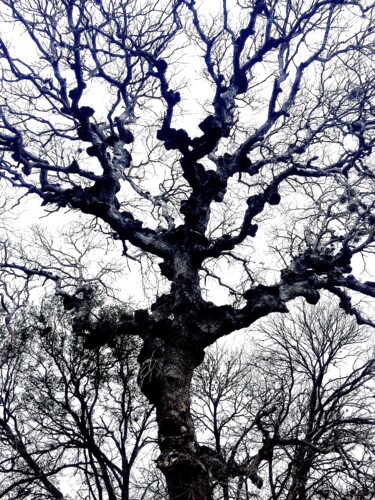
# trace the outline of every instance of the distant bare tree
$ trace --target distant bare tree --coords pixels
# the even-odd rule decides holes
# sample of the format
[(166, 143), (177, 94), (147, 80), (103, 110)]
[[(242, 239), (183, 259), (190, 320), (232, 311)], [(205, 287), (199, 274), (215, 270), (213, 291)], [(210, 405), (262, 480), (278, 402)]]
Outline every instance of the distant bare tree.
[(311, 309), (304, 305), (290, 321), (281, 318), (264, 327), (269, 342), (264, 351), (264, 367), (261, 371), (269, 383), (274, 383), (276, 399), (278, 393), (277, 407), (268, 424), (260, 428), (264, 444), (269, 443), (274, 451), (269, 460), (269, 480), (273, 499), (301, 500), (319, 498), (341, 499), (361, 491), (364, 499), (374, 498), (375, 408), (373, 393), (375, 374), (374, 344), (370, 340), (369, 332), (358, 327), (354, 321), (331, 303)]
[(216, 451), (229, 466), (233, 463), (247, 463), (251, 472), (251, 465), (264, 461), (263, 473), (268, 479), (261, 493), (256, 494), (248, 473), (235, 482), (217, 482), (215, 498), (223, 500), (257, 498), (272, 500), (367, 499), (375, 499), (375, 444), (375, 406), (373, 395), (375, 376), (375, 365), (373, 348), (369, 342), (369, 332), (360, 327), (333, 304), (313, 308), (303, 305), (287, 320), (280, 317), (262, 327), (264, 337), (252, 355), (243, 350), (212, 347), (195, 374), (193, 389), (193, 412), (201, 441), (212, 447), (214, 442)]
[[(0, 176), (12, 189), (18, 201), (24, 193), (40, 200), (48, 213), (66, 210), (82, 213), (86, 225), (103, 230), (103, 237), (120, 243), (123, 267), (132, 266), (153, 283), (139, 308), (121, 319), (111, 332), (96, 330), (87, 344), (103, 345), (117, 336), (139, 336), (144, 344), (139, 359), (139, 381), (142, 391), (156, 410), (160, 454), (156, 464), (164, 475), (171, 500), (211, 499), (212, 483), (243, 476), (245, 467), (256, 485), (262, 484), (256, 470), (269, 456), (267, 451), (250, 466), (248, 461), (228, 467), (216, 451), (199, 445), (190, 408), (190, 386), (194, 370), (203, 361), (205, 348), (234, 331), (246, 328), (271, 313), (288, 313), (287, 303), (299, 296), (316, 305), (323, 290), (340, 299), (341, 308), (361, 322), (374, 326), (373, 320), (352, 301), (355, 296), (375, 298), (375, 280), (352, 265), (362, 261), (364, 270), (374, 249), (375, 221), (374, 147), (375, 111), (374, 27), (375, 5), (371, 0), (220, 0), (199, 3), (194, 0), (0, 0), (1, 23), (0, 50)], [(29, 282), (38, 277), (54, 281), (60, 294), (63, 272), (52, 272), (34, 259), (20, 261), (3, 252), (2, 267), (23, 274)], [(80, 291), (65, 288), (65, 301), (83, 305)], [(120, 283), (131, 288), (131, 280)]]
[[(90, 351), (83, 347), (84, 340), (73, 333), (70, 317), (56, 301), (49, 301), (35, 319), (28, 324), (13, 326), (18, 332), (18, 339), (12, 346), (4, 345), (7, 339), (3, 337), (2, 342), (3, 353), (0, 370), (0, 498), (21, 500), (42, 499), (91, 499), (126, 500), (131, 498), (132, 474), (137, 457), (147, 445), (151, 446), (155, 439), (153, 428), (153, 409), (146, 404), (137, 386), (136, 380), (138, 345), (134, 339), (124, 339), (111, 348), (103, 348)], [(103, 313), (96, 321), (109, 324), (109, 318)]]

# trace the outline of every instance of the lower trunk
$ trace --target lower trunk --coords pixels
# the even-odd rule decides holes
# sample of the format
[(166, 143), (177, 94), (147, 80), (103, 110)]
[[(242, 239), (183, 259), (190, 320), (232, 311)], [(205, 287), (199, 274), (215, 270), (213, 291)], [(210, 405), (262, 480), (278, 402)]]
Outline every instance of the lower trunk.
[(190, 466), (164, 472), (166, 479), (170, 500), (210, 500), (213, 498), (211, 494), (210, 478), (205, 471), (199, 470), (195, 470)]
[(297, 453), (296, 459), (296, 463), (293, 468), (293, 478), (292, 483), (288, 491), (287, 500), (306, 500), (307, 498), (306, 487), (309, 473), (311, 466), (311, 457), (304, 451), (300, 452), (302, 453)]
[(123, 475), (122, 489), (121, 496), (121, 500), (130, 500), (129, 492), (130, 488), (130, 479), (129, 468)]
[[(158, 428), (158, 441), (161, 454), (157, 461), (157, 465), (165, 477), (169, 494), (171, 500), (212, 500), (210, 467), (205, 462), (202, 448), (198, 445), (190, 412), (190, 388), (193, 371), (199, 362), (198, 356), (190, 351), (180, 350), (174, 347), (166, 347), (154, 344), (151, 348), (145, 344), (139, 359), (141, 365), (139, 379), (142, 390), (149, 400), (156, 408)], [(202, 360), (203, 351), (199, 354)]]

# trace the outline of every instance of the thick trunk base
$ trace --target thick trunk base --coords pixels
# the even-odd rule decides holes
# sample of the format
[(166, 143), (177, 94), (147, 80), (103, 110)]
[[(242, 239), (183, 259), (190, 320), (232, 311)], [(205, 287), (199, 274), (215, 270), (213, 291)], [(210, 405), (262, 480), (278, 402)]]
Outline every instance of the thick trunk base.
[[(184, 460), (180, 457), (175, 459), (180, 461), (177, 467), (174, 463), (167, 464), (163, 461), (159, 459), (159, 467), (163, 472), (165, 476), (168, 490), (170, 496), (170, 500), (212, 500), (211, 487), (211, 480), (207, 471), (196, 459), (195, 465), (188, 457)], [(173, 456), (169, 459), (173, 461)]]

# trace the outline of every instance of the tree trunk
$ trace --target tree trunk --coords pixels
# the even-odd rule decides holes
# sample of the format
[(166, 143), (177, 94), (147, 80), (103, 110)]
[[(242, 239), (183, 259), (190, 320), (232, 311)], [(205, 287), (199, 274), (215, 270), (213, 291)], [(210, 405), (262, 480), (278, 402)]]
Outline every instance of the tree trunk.
[(288, 492), (287, 500), (307, 500), (306, 487), (309, 472), (311, 468), (311, 463), (312, 457), (304, 450), (300, 452), (297, 452), (294, 465), (293, 466), (293, 480)]
[(124, 472), (123, 478), (121, 496), (121, 500), (130, 500), (129, 494), (130, 486), (130, 472), (129, 468), (125, 474)]
[(190, 411), (190, 388), (193, 370), (203, 358), (203, 349), (198, 356), (196, 352), (165, 345), (161, 339), (157, 339), (152, 342), (145, 343), (140, 355), (140, 368), (139, 381), (142, 390), (149, 400), (156, 408), (158, 428), (158, 442), (161, 453), (156, 464), (165, 476), (170, 500), (212, 500), (210, 467), (206, 464), (202, 451), (197, 442), (193, 422)]

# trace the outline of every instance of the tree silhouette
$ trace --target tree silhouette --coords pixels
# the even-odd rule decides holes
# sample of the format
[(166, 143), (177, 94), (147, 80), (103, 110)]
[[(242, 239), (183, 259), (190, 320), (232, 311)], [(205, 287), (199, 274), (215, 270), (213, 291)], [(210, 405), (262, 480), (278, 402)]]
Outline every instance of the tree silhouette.
[[(371, 387), (373, 383), (375, 363), (371, 347), (369, 331), (360, 327), (335, 304), (325, 302), (313, 308), (300, 302), (289, 317), (277, 317), (260, 325), (261, 335), (251, 350), (244, 347), (228, 349), (228, 345), (212, 346), (194, 375), (192, 410), (201, 440), (206, 445), (214, 447), (228, 467), (240, 463), (247, 463), (250, 469), (263, 451), (268, 450), (269, 460), (261, 463), (261, 473), (265, 480), (259, 498), (270, 500), (284, 499), (293, 500), (333, 498), (346, 498), (368, 492), (363, 498), (372, 498), (374, 487), (373, 453), (374, 407)], [(237, 480), (222, 479), (216, 482), (215, 497), (226, 500), (247, 498), (246, 493), (256, 496), (251, 481), (251, 475), (245, 475)]]
[[(70, 315), (65, 312), (60, 300), (47, 300), (38, 311), (28, 310), (21, 323), (12, 324), (18, 335), (13, 343), (4, 335), (1, 342), (2, 354), (0, 369), (0, 447), (1, 451), (0, 476), (0, 498), (29, 499), (102, 498), (126, 500), (132, 498), (133, 473), (137, 459), (147, 447), (155, 447), (153, 408), (147, 405), (137, 386), (136, 378), (139, 347), (135, 338), (122, 338), (111, 348), (105, 347), (95, 350), (86, 349), (82, 338), (74, 333)], [(97, 322), (107, 321), (106, 312), (103, 308)]]
[[(353, 257), (371, 255), (374, 239), (374, 176), (372, 162), (374, 119), (374, 5), (371, 1), (341, 0), (259, 0), (214, 2), (208, 7), (193, 0), (149, 1), (31, 0), (27, 2), (0, 0), (3, 34), (0, 43), (1, 70), (0, 175), (14, 187), (39, 198), (49, 212), (67, 208), (85, 214), (86, 220), (96, 221), (106, 235), (121, 242), (124, 258), (146, 260), (151, 273), (160, 270), (151, 305), (126, 316), (114, 326), (95, 330), (86, 342), (92, 346), (106, 343), (118, 335), (138, 335), (143, 341), (138, 382), (151, 404), (156, 406), (160, 453), (157, 464), (165, 476), (171, 499), (211, 498), (211, 484), (216, 475), (236, 477), (248, 474), (260, 485), (256, 468), (218, 466), (221, 457), (198, 444), (190, 411), (190, 386), (193, 370), (202, 362), (205, 348), (224, 336), (255, 323), (258, 319), (275, 312), (288, 312), (287, 302), (299, 296), (316, 305), (323, 289), (339, 297), (342, 308), (363, 323), (373, 324), (352, 302), (355, 296), (375, 297), (375, 283), (352, 272)], [(4, 252), (3, 267), (29, 279), (50, 277), (82, 321), (91, 299), (86, 287), (75, 292), (61, 291), (64, 276), (43, 267), (41, 262), (9, 259)], [(9, 27), (21, 41), (9, 44)], [(90, 336), (90, 327), (81, 322), (80, 332)], [(269, 461), (269, 453), (263, 453), (258, 462)], [(30, 50), (26, 55), (22, 48), (26, 43)]]

